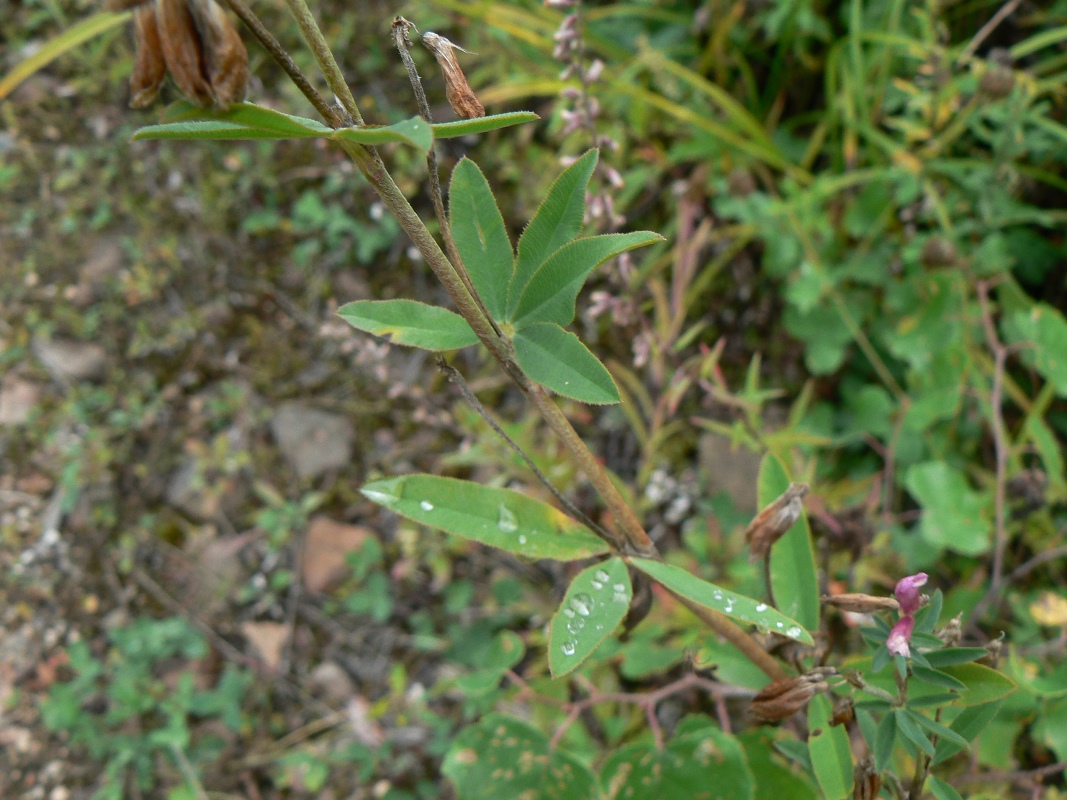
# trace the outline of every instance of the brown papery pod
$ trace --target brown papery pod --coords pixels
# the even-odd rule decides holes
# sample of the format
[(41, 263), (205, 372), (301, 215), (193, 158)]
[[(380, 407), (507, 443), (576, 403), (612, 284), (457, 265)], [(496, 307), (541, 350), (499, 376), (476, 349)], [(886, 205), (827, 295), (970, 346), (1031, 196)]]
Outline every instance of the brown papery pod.
[(854, 770), (854, 800), (877, 800), (881, 787), (881, 779), (871, 756), (868, 756), (857, 764)]
[(157, 26), (154, 6), (150, 5), (134, 8), (133, 15), (136, 51), (135, 63), (130, 82), (131, 94), (130, 106), (134, 108), (146, 108), (156, 99), (166, 75), (166, 67)]
[(161, 45), (168, 70), (181, 91), (191, 101), (202, 106), (211, 105), (214, 99), (212, 89), (205, 75), (205, 65), (200, 38), (195, 21), (186, 0), (155, 0), (156, 19)]
[(762, 689), (752, 700), (750, 711), (755, 720), (762, 723), (778, 722), (804, 709), (813, 696), (829, 689), (829, 685), (824, 679), (825, 675), (818, 670), (810, 674), (772, 682)]
[(242, 40), (225, 12), (215, 0), (186, 0), (200, 38), (203, 70), (215, 103), (218, 107), (224, 107), (244, 99), (249, 75), (248, 54)]
[(836, 607), (843, 611), (862, 614), (866, 614), (881, 611), (894, 611), (899, 610), (899, 603), (895, 598), (869, 595), (860, 593), (845, 593), (834, 595), (822, 595), (821, 600), (824, 604)]
[(461, 49), (444, 37), (432, 32), (428, 32), (422, 35), (422, 42), (433, 54), (441, 67), (446, 85), (446, 96), (455, 113), (463, 119), (471, 119), (485, 116), (485, 110), (469, 85), (454, 53), (454, 49)]
[(800, 517), (803, 508), (802, 499), (809, 491), (809, 487), (804, 484), (791, 483), (785, 492), (766, 507), (755, 517), (746, 530), (745, 537), (750, 549), (750, 562), (755, 563), (766, 557), (774, 543), (784, 535)]

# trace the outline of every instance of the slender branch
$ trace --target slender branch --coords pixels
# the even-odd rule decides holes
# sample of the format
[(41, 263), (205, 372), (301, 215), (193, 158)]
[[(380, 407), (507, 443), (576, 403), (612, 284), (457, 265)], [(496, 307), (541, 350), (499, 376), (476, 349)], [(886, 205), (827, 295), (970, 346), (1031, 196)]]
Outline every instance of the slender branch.
[[(1000, 594), (1004, 583), (1004, 561), (1007, 542), (1006, 517), (1006, 476), (1008, 445), (1002, 410), (1004, 378), (1008, 351), (997, 334), (988, 296), (989, 286), (988, 281), (978, 281), (977, 292), (981, 314), (981, 320), (988, 346), (994, 357), (993, 380), (990, 395), (992, 425), (995, 453), (995, 539), (991, 583), (988, 594), (990, 603)], [(972, 611), (968, 624), (977, 621), (979, 610), (978, 606)], [(984, 605), (980, 610), (984, 612)]]
[(1025, 782), (1067, 771), (1067, 761), (1063, 761), (1030, 770), (1003, 772), (977, 772), (958, 776), (956, 780), (960, 783), (974, 783)]
[(1003, 20), (1013, 13), (1020, 4), (1022, 0), (1008, 0), (975, 35), (967, 46), (957, 59), (958, 65), (969, 59), (981, 44)]
[[(427, 164), (430, 181), (430, 193), (447, 255), (472, 296), (476, 300), (498, 336), (502, 334), (475, 288), (462, 260), (451, 233), (450, 223), (446, 213), (440, 179), (438, 162), (436, 152), (436, 143), (432, 143), (427, 153)], [(393, 34), (394, 42), (407, 71), (421, 114), (427, 122), (433, 124), (432, 116), (422, 83), (413, 59), (408, 49), (410, 45), (409, 30), (415, 28), (414, 24), (398, 15), (393, 22)]]
[(351, 91), (338, 66), (334, 56), (305, 0), (286, 0), (291, 12), (301, 29), (304, 38), (311, 50), (330, 88), (334, 93), (342, 107), (354, 123), (361, 126), (365, 124)]
[(1063, 557), (1067, 557), (1067, 544), (1041, 552), (1035, 555), (1019, 566), (1008, 575), (1005, 580), (1005, 584), (1018, 580), (1028, 574), (1041, 565), (1046, 563)]
[(298, 67), (291, 57), (243, 0), (224, 0), (227, 4), (249, 29), (331, 127), (341, 127), (342, 122), (334, 110), (314, 88)]
[(892, 510), (892, 503), (895, 480), (896, 454), (903, 425), (911, 405), (910, 397), (906, 395), (901, 398), (896, 421), (884, 455), (885, 466), (883, 471), (882, 504), (882, 514), (883, 524), (887, 526), (891, 522)]
[(438, 357), (437, 366), (457, 387), (466, 400), (498, 436), (519, 455), (541, 483), (548, 489), (568, 513), (594, 531), (603, 539), (611, 542), (611, 536), (579, 509), (556, 488), (530, 457), (500, 426), (479, 401), (459, 371), (445, 362), (443, 358)]
[(783, 680), (791, 677), (778, 661), (759, 645), (757, 641), (729, 618), (719, 612), (697, 604), (682, 596), (672, 592), (676, 598), (702, 621), (744, 654), (752, 662), (773, 680)]

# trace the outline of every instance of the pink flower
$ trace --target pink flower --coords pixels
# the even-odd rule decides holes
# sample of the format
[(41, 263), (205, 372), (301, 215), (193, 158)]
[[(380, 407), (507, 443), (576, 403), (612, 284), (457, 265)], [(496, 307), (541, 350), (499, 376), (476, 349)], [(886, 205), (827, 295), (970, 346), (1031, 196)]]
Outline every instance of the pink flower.
[(894, 655), (901, 655), (906, 658), (910, 658), (910, 647), (909, 643), (914, 627), (914, 619), (911, 615), (906, 615), (901, 617), (893, 627), (890, 632), (886, 642), (886, 646), (890, 653)]
[(915, 613), (922, 605), (919, 589), (927, 583), (928, 574), (921, 572), (914, 575), (905, 577), (896, 584), (894, 595), (899, 603), (901, 615), (910, 615)]

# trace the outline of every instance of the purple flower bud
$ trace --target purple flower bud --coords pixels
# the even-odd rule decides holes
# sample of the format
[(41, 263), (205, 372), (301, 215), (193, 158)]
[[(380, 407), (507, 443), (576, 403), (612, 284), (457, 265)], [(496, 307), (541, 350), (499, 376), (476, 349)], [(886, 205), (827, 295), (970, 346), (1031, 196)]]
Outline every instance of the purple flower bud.
[(914, 627), (914, 619), (911, 615), (906, 615), (901, 617), (893, 627), (890, 632), (886, 642), (887, 648), (892, 655), (901, 655), (906, 658), (910, 658), (910, 648), (909, 643)]
[(894, 595), (899, 603), (902, 615), (914, 614), (922, 605), (919, 589), (928, 581), (928, 575), (922, 572), (902, 579), (896, 584)]

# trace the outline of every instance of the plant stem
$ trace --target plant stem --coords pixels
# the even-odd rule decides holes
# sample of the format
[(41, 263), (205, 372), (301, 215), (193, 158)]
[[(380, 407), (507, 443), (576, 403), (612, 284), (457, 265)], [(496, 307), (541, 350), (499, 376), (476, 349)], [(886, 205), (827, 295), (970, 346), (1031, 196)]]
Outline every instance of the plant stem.
[(778, 661), (759, 645), (756, 640), (726, 616), (716, 611), (697, 604), (672, 592), (677, 599), (702, 621), (744, 654), (754, 664), (773, 680), (784, 680), (791, 676)]
[(310, 48), (330, 88), (354, 124), (361, 126), (365, 124), (351, 91), (340, 70), (329, 46), (305, 0), (286, 0), (292, 14), (300, 27), (305, 40)]
[[(427, 164), (430, 181), (430, 193), (439, 227), (448, 257), (473, 298), (477, 301), (483, 313), (493, 327), (498, 336), (502, 335), (499, 329), (474, 286), (452, 237), (449, 218), (446, 214), (436, 152), (436, 143), (433, 143), (427, 154)], [(432, 116), (421, 80), (413, 59), (408, 49), (409, 42), (408, 31), (415, 25), (398, 15), (393, 22), (393, 32), (394, 42), (407, 71), (421, 114), (427, 122), (433, 124)]]

